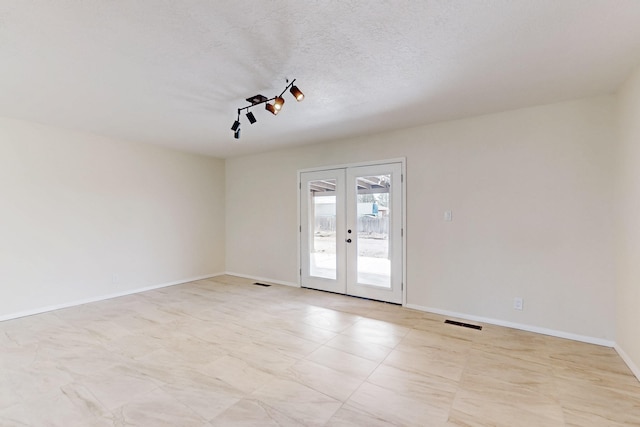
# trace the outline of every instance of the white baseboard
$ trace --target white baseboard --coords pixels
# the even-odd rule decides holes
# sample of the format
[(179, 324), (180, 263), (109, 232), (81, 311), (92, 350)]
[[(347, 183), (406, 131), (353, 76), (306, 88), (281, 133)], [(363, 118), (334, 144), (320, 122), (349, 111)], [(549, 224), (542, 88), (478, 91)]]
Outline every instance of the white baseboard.
[(265, 282), (287, 286), (296, 287), (301, 287), (296, 283), (277, 280), (268, 278), (249, 275), (233, 272), (225, 272), (225, 274), (258, 281)]
[(81, 305), (110, 299), (129, 295), (162, 288), (214, 277), (224, 274), (225, 273), (217, 273), (215, 274), (211, 274), (189, 278), (179, 280), (166, 283), (128, 290), (116, 293), (103, 295), (95, 297), (42, 307), (1, 316), (0, 317), (0, 321), (4, 321), (43, 313), (57, 310)]
[(640, 382), (640, 369), (633, 361), (616, 342), (614, 348), (616, 351), (627, 365), (635, 376)]
[(615, 343), (613, 341), (561, 331), (538, 327), (524, 324), (520, 324), (502, 320), (482, 317), (433, 308), (410, 304), (406, 304), (405, 307), (417, 310), (448, 316), (500, 326), (557, 337), (577, 341), (609, 347), (614, 347)]

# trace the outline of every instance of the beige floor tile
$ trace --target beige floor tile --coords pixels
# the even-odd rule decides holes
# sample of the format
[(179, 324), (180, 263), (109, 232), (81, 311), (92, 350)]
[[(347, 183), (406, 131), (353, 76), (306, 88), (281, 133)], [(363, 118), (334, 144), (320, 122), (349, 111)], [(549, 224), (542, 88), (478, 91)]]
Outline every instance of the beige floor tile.
[(274, 330), (265, 334), (256, 340), (257, 342), (269, 347), (273, 348), (286, 355), (298, 359), (303, 358), (313, 353), (317, 349), (321, 347), (321, 344), (284, 332), (278, 330)]
[(528, 426), (564, 426), (563, 410), (557, 402), (542, 395), (529, 394), (525, 397), (530, 398), (528, 406), (523, 404), (522, 395), (516, 397), (511, 393), (512, 389), (494, 390), (472, 390), (460, 389), (457, 393), (451, 408), (450, 421), (459, 422), (473, 420), (481, 425)]
[[(323, 344), (337, 336), (337, 333), (323, 328), (311, 326), (297, 319), (296, 312), (292, 313), (285, 313), (284, 316), (288, 316), (288, 318), (274, 318), (264, 322), (263, 325), (273, 330), (276, 330), (290, 334), (300, 338), (320, 344)], [(307, 316), (307, 314), (300, 315), (301, 319)]]
[(0, 323), (0, 426), (95, 426), (156, 425), (343, 426), (351, 425), (546, 426), (607, 426), (640, 425), (640, 384), (613, 349), (486, 324), (481, 331), (444, 324), (445, 316), (411, 310), (394, 305), (309, 290), (276, 285), (267, 288), (251, 285), (254, 280), (223, 276)]
[(69, 327), (69, 324), (55, 315), (53, 312), (5, 321), (1, 323), (3, 335), (8, 338), (10, 342), (21, 346), (31, 344), (37, 344), (53, 335), (57, 331), (59, 331)]
[(4, 401), (14, 404), (16, 400), (23, 401), (54, 393), (58, 393), (61, 387), (74, 381), (74, 377), (60, 367), (54, 361), (48, 362), (31, 363), (26, 368), (15, 370), (8, 370), (2, 369), (0, 388), (2, 391), (0, 395)]
[(386, 420), (365, 413), (347, 405), (343, 405), (325, 425), (327, 427), (351, 427), (356, 426), (379, 427), (386, 427), (396, 425)]
[(397, 393), (390, 389), (365, 382), (351, 397), (345, 404), (356, 409), (372, 418), (387, 421), (394, 424), (409, 426), (438, 426), (446, 422), (449, 412), (449, 405), (441, 406), (424, 401), (416, 397), (412, 398)]
[(206, 375), (221, 380), (232, 387), (246, 394), (253, 392), (275, 378), (272, 374), (254, 367), (250, 364), (238, 358), (231, 356), (226, 356), (205, 366), (201, 371)]
[(355, 326), (357, 325), (357, 329), (377, 332), (381, 335), (392, 335), (400, 337), (404, 337), (411, 331), (411, 327), (404, 326), (391, 321), (385, 321), (361, 316)]
[(430, 330), (414, 329), (408, 332), (399, 344), (416, 349), (425, 348), (438, 349), (451, 352), (464, 353), (468, 352), (472, 348), (474, 336), (465, 334), (459, 334), (456, 328), (463, 329), (459, 327), (443, 325), (438, 324), (438, 326), (434, 327)]
[[(173, 354), (163, 349), (160, 349), (141, 358), (128, 360), (126, 364), (120, 366), (120, 375), (128, 375), (143, 379), (154, 383), (159, 386), (178, 382), (182, 379), (191, 377), (201, 368), (207, 364), (181, 363), (177, 363)], [(118, 369), (118, 365), (113, 367)], [(83, 381), (81, 376), (80, 381)]]
[(294, 381), (282, 379), (277, 379), (268, 383), (263, 387), (252, 393), (251, 397), (256, 399), (292, 418), (299, 421), (302, 425), (309, 426), (321, 426), (328, 421), (343, 403), (302, 384)]
[(361, 317), (329, 309), (323, 309), (325, 310), (315, 312), (303, 318), (302, 322), (308, 325), (328, 330), (337, 333), (339, 333), (350, 327), (360, 319)]
[(3, 402), (0, 406), (0, 425), (4, 426), (19, 427), (28, 427), (33, 425), (30, 420), (30, 413), (32, 410), (27, 404), (20, 402), (13, 402), (11, 403), (5, 402), (0, 398), (0, 402)]
[(230, 426), (243, 427), (301, 427), (300, 421), (292, 419), (283, 413), (255, 399), (243, 399), (212, 420), (210, 424), (215, 427), (226, 427)]
[(461, 377), (467, 362), (467, 357), (454, 351), (449, 351), (442, 349), (414, 349), (404, 346), (399, 346), (398, 349), (392, 351), (382, 363), (384, 365), (393, 367), (415, 373), (420, 375), (440, 377), (449, 380), (457, 382)]
[[(558, 423), (535, 414), (527, 413), (523, 414), (508, 407), (490, 407), (482, 409), (475, 409), (476, 413), (468, 413), (452, 408), (446, 426), (469, 427), (512, 427), (516, 426), (521, 427), (547, 427), (565, 426), (564, 422)], [(474, 408), (469, 411), (474, 412)]]
[(356, 378), (344, 373), (308, 360), (302, 360), (290, 367), (284, 375), (288, 379), (296, 381), (324, 394), (340, 401), (344, 401), (348, 399), (353, 392), (362, 384), (363, 380)]
[(581, 383), (583, 388), (588, 388), (593, 387), (609, 389), (615, 391), (623, 392), (630, 396), (638, 396), (640, 393), (640, 382), (630, 372), (624, 373), (615, 371), (596, 369), (574, 365), (575, 366), (553, 366), (552, 371), (557, 383), (560, 385), (564, 383)]
[(72, 383), (61, 387), (60, 390), (65, 397), (74, 405), (76, 409), (82, 412), (84, 417), (89, 418), (93, 417), (103, 419), (107, 419), (112, 417), (112, 413), (104, 406), (88, 388), (82, 384), (78, 383)]
[(402, 341), (403, 337), (410, 331), (407, 328), (398, 326), (391, 323), (376, 320), (366, 319), (362, 319), (351, 326), (343, 330), (342, 334), (351, 338), (356, 341), (381, 345), (392, 348)]
[(300, 357), (290, 354), (292, 353), (274, 344), (268, 342), (266, 343), (251, 343), (230, 351), (229, 356), (237, 358), (245, 362), (255, 368), (276, 375), (284, 372), (298, 361)]
[(68, 386), (65, 393), (60, 391), (45, 395), (41, 395), (36, 398), (27, 400), (22, 403), (0, 410), (0, 426), (50, 426), (54, 427), (73, 426), (113, 426), (113, 415), (104, 409), (98, 402), (83, 391), (74, 392)]
[[(615, 350), (611, 348), (582, 343), (564, 342), (562, 344), (553, 348), (550, 355), (556, 366), (586, 368), (594, 368), (600, 371), (610, 372), (615, 373), (628, 374), (629, 370), (619, 357)], [(574, 344), (584, 344), (580, 346)]]
[(382, 364), (368, 377), (367, 382), (392, 390), (397, 393), (412, 398), (416, 398), (426, 402), (431, 402), (440, 406), (450, 406), (453, 400), (455, 393), (458, 389), (458, 383), (440, 376), (430, 375), (423, 375)]
[(171, 427), (179, 426), (184, 427), (204, 427), (208, 425), (207, 421), (191, 409), (178, 401), (169, 394), (159, 389), (157, 389), (151, 392), (137, 396), (122, 406), (114, 410), (114, 415), (117, 422), (125, 426), (131, 425), (136, 426)]
[(188, 367), (181, 367), (179, 374), (174, 375), (174, 381), (169, 384), (161, 385), (160, 389), (170, 395), (178, 401), (190, 408), (206, 420), (211, 420), (242, 399), (247, 394), (219, 379), (205, 375), (203, 373)]
[(126, 366), (116, 366), (98, 373), (84, 378), (79, 381), (85, 387), (104, 405), (109, 409), (112, 410), (125, 404), (130, 400), (140, 395), (147, 393), (158, 388), (158, 383), (151, 379), (145, 378), (139, 373)]
[(18, 370), (19, 369), (28, 367), (35, 359), (40, 349), (38, 344), (34, 343), (22, 346), (12, 342), (8, 342), (0, 345), (0, 368), (4, 371)]
[(557, 389), (553, 374), (553, 370), (551, 366), (521, 359), (516, 355), (512, 356), (502, 353), (489, 353), (482, 351), (472, 350), (469, 355), (461, 383), (462, 388), (467, 385), (496, 386), (504, 387), (508, 385), (510, 388), (552, 396), (557, 398)]
[(542, 387), (537, 383), (528, 384), (524, 383), (511, 383), (479, 373), (465, 373), (456, 394), (456, 398), (452, 406), (454, 409), (474, 415), (483, 416), (482, 413), (473, 412), (476, 405), (481, 408), (486, 408), (490, 415), (488, 419), (494, 416), (495, 410), (506, 407), (510, 408), (515, 412), (520, 411), (525, 415), (532, 413), (549, 419), (553, 423), (562, 422), (562, 408), (552, 378)]
[(204, 341), (214, 344), (219, 351), (228, 352), (234, 349), (254, 342), (265, 334), (254, 330), (243, 329), (240, 325), (230, 322), (215, 321), (210, 323), (208, 328), (204, 329), (200, 329), (189, 332), (193, 336)]
[(89, 321), (85, 320), (78, 326), (90, 334), (90, 336), (98, 341), (102, 344), (107, 344), (113, 341), (131, 334), (130, 329), (117, 324), (110, 320), (95, 319)]
[(412, 328), (416, 322), (423, 319), (423, 313), (415, 310), (407, 309), (395, 304), (387, 304), (364, 300), (369, 304), (357, 305), (352, 312), (349, 303), (343, 301), (344, 306), (343, 310), (361, 315), (364, 318), (392, 323), (401, 326)]
[(354, 355), (346, 352), (325, 346), (320, 348), (307, 357), (306, 359), (359, 379), (366, 379), (378, 365), (378, 363)]
[(333, 348), (361, 357), (378, 363), (383, 361), (389, 354), (392, 350), (392, 348), (379, 344), (363, 341), (357, 341), (352, 337), (347, 335), (339, 334), (327, 342), (326, 346)]
[[(565, 425), (573, 427), (600, 427), (604, 426), (611, 427), (636, 426), (640, 425), (640, 418), (637, 411), (633, 413), (627, 413), (613, 416), (613, 417), (606, 413), (600, 413), (596, 411), (582, 411), (565, 408), (563, 411), (564, 413)], [(615, 422), (613, 418), (618, 419)]]
[(616, 390), (612, 388), (591, 385), (587, 382), (579, 380), (572, 381), (562, 380), (557, 382), (559, 398), (567, 417), (573, 420), (588, 419), (602, 420), (603, 425), (626, 423), (640, 425), (640, 393), (630, 393), (625, 390)]
[(173, 356), (175, 361), (186, 365), (206, 363), (214, 360), (227, 354), (219, 345), (194, 337), (185, 333), (175, 333), (163, 340), (160, 347)]

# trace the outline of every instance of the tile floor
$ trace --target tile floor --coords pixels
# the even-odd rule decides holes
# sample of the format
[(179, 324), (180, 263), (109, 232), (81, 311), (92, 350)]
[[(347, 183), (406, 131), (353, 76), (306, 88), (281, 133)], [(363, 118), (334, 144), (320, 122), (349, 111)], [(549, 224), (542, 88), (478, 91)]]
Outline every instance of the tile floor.
[(375, 426), (397, 425), (434, 426), (596, 426), (640, 425), (640, 384), (613, 349), (488, 325), (481, 331), (443, 324), (443, 317), (376, 302), (284, 286), (258, 287), (244, 279), (224, 276), (0, 323), (0, 426)]

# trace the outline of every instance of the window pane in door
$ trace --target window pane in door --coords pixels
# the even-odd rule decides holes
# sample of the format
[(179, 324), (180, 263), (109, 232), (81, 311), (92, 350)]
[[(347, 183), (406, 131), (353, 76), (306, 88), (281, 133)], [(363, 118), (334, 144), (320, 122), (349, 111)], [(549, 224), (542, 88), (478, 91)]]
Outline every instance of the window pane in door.
[(314, 224), (313, 233), (309, 240), (309, 267), (310, 276), (336, 280), (337, 276), (336, 233), (336, 180), (332, 179), (311, 181), (308, 185), (309, 207), (309, 223)]
[(372, 176), (357, 176), (357, 247), (358, 254), (357, 261), (357, 279), (360, 284), (391, 288), (391, 268), (389, 248), (389, 220), (391, 215), (390, 202), (391, 174)]

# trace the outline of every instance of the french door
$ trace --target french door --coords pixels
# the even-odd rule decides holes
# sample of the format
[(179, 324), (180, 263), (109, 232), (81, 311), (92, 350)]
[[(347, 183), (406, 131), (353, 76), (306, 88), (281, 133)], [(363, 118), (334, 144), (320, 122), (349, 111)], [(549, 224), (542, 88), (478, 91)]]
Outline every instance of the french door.
[(386, 163), (375, 165), (348, 167), (300, 173), (301, 251), (301, 285), (304, 287), (402, 304), (402, 247), (402, 163)]

